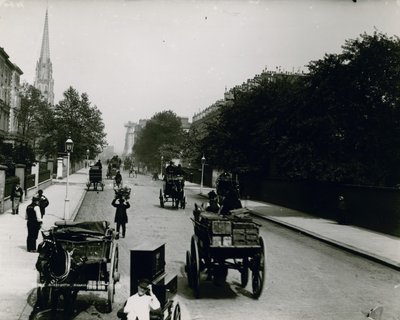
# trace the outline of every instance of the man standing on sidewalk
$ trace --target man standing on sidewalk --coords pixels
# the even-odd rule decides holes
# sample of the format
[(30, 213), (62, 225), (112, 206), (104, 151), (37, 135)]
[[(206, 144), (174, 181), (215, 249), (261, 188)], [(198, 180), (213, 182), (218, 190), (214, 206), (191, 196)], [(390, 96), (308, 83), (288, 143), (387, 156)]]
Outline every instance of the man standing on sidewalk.
[(22, 201), (23, 191), (19, 184), (18, 182), (12, 189), (11, 194), (12, 210), (12, 214), (18, 214), (20, 201), (21, 203)]
[(38, 190), (38, 196), (40, 200), (39, 199), (39, 204), (41, 215), (42, 220), (45, 213), (45, 209), (49, 204), (49, 202), (46, 196), (43, 195), (43, 190), (39, 189), (41, 190)]
[(27, 252), (36, 252), (36, 241), (38, 237), (38, 234), (42, 224), (41, 214), (39, 204), (40, 200), (38, 196), (33, 196), (31, 204), (27, 205), (26, 212), (27, 228), (28, 232), (27, 241)]

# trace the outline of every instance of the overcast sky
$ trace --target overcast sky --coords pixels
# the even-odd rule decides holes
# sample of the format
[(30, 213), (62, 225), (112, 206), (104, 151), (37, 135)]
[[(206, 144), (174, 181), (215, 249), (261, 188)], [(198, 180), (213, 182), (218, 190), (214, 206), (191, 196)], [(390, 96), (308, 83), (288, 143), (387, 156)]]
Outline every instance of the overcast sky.
[(259, 73), (266, 67), (273, 71), (278, 65), (287, 71), (304, 70), (309, 61), (322, 58), (325, 53), (338, 53), (346, 39), (354, 39), (364, 32), (371, 34), (375, 29), (391, 35), (400, 35), (400, 0), (386, 1), (358, 0), (355, 4), (352, 0), (218, 1), (193, 1), (53, 0), (46, 1), (34, 0), (0, 0), (0, 44), (10, 56), (10, 60), (21, 68), (24, 73), (22, 79), (33, 84), (36, 64), (40, 53), (46, 7), (48, 7), (49, 19), (50, 54), (53, 67), (55, 103), (62, 99), (62, 93), (71, 85), (81, 93), (86, 92), (91, 102), (101, 110), (106, 127), (107, 141), (120, 152), (123, 148), (126, 129), (124, 124), (153, 116), (157, 112), (169, 109), (191, 121), (194, 114), (222, 98), (226, 87), (230, 89)]

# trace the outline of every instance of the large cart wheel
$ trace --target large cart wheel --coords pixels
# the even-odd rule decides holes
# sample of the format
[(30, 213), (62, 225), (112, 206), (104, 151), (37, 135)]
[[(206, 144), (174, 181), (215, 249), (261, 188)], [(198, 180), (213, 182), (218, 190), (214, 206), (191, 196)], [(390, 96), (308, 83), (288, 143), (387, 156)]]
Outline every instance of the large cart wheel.
[(177, 303), (174, 309), (173, 316), (173, 320), (181, 320), (181, 311), (179, 303)]
[(101, 182), (101, 188), (103, 192), (104, 190), (104, 184), (105, 183)]
[(164, 208), (164, 200), (161, 188), (160, 191), (160, 195), (159, 196), (160, 204), (161, 208)]
[(240, 270), (241, 276), (241, 285), (243, 288), (247, 286), (248, 281), (249, 277), (249, 265), (248, 258), (243, 258), (243, 267), (241, 271)]
[(112, 310), (114, 300), (115, 290), (115, 284), (118, 280), (116, 282), (116, 277), (120, 277), (118, 275), (118, 244), (114, 243), (113, 242), (113, 246), (111, 258), (109, 276), (109, 281), (107, 289), (108, 297), (107, 305), (108, 311), (109, 312), (113, 311)]
[(89, 182), (86, 183), (87, 189), (87, 191), (89, 191), (91, 183)]
[(256, 255), (252, 272), (252, 284), (253, 298), (258, 299), (260, 296), (262, 292), (264, 284), (265, 278), (265, 250), (264, 241), (262, 237), (260, 235), (259, 239), (261, 250), (260, 248), (260, 253)]
[(197, 238), (193, 235), (191, 239), (191, 270), (190, 270), (192, 277), (192, 289), (193, 287), (195, 297), (198, 298), (200, 297), (199, 283), (200, 281), (200, 260), (198, 246), (196, 239)]
[(193, 282), (192, 278), (193, 276), (191, 270), (192, 269), (191, 262), (191, 255), (189, 251), (186, 251), (186, 261), (185, 270), (187, 274), (188, 284), (188, 285), (191, 289), (193, 286)]

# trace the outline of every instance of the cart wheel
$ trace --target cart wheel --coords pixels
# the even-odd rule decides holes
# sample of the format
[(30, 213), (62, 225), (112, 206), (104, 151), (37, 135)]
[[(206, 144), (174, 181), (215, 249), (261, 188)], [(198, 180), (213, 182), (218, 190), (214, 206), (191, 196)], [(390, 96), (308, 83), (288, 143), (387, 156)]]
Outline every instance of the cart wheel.
[(87, 182), (86, 184), (87, 188), (88, 192), (90, 188), (90, 182)]
[(110, 266), (109, 277), (109, 283), (107, 288), (108, 298), (108, 303), (107, 308), (108, 306), (108, 312), (111, 312), (112, 310), (114, 300), (115, 290), (115, 274), (118, 273), (118, 244), (114, 243), (112, 253)]
[(104, 183), (101, 183), (101, 186), (103, 192), (104, 190)]
[(192, 269), (191, 262), (191, 256), (189, 251), (186, 251), (186, 261), (185, 270), (187, 274), (188, 284), (188, 285), (191, 289), (193, 286), (192, 276), (191, 267)]
[(164, 201), (162, 191), (160, 188), (160, 197), (159, 195), (160, 204), (161, 208), (164, 208)]
[(190, 270), (192, 277), (192, 287), (194, 291), (195, 297), (198, 298), (200, 297), (199, 283), (200, 281), (200, 262), (198, 246), (195, 236), (192, 236), (191, 243), (191, 272)]
[(243, 288), (247, 285), (249, 277), (249, 265), (248, 258), (243, 258), (243, 269), (241, 271), (241, 285)]
[(179, 303), (177, 303), (174, 309), (173, 316), (173, 320), (181, 320), (181, 311)]
[(265, 278), (265, 250), (264, 241), (262, 237), (260, 235), (259, 240), (261, 248), (260, 253), (261, 254), (257, 254), (255, 258), (254, 257), (255, 261), (254, 269), (252, 271), (252, 282), (253, 298), (258, 299), (260, 296), (262, 292)]

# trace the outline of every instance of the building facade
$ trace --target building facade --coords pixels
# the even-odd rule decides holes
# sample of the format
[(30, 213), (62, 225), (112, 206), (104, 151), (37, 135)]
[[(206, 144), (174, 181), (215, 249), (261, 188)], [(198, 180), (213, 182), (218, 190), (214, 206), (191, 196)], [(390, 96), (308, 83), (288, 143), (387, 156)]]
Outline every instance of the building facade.
[(23, 73), (20, 68), (9, 60), (9, 56), (4, 49), (0, 47), (0, 138), (2, 138), (4, 142), (14, 143), (19, 139), (18, 128), (18, 124), (16, 119), (16, 115), (21, 105), (21, 101), (19, 96), (20, 86), (20, 77)]
[(34, 83), (34, 87), (40, 90), (45, 100), (48, 103), (53, 106), (54, 104), (54, 85), (52, 64), (50, 58), (49, 34), (48, 21), (48, 12), (46, 9), (45, 21), (42, 40), (41, 51), (39, 59), (36, 65), (36, 74)]

